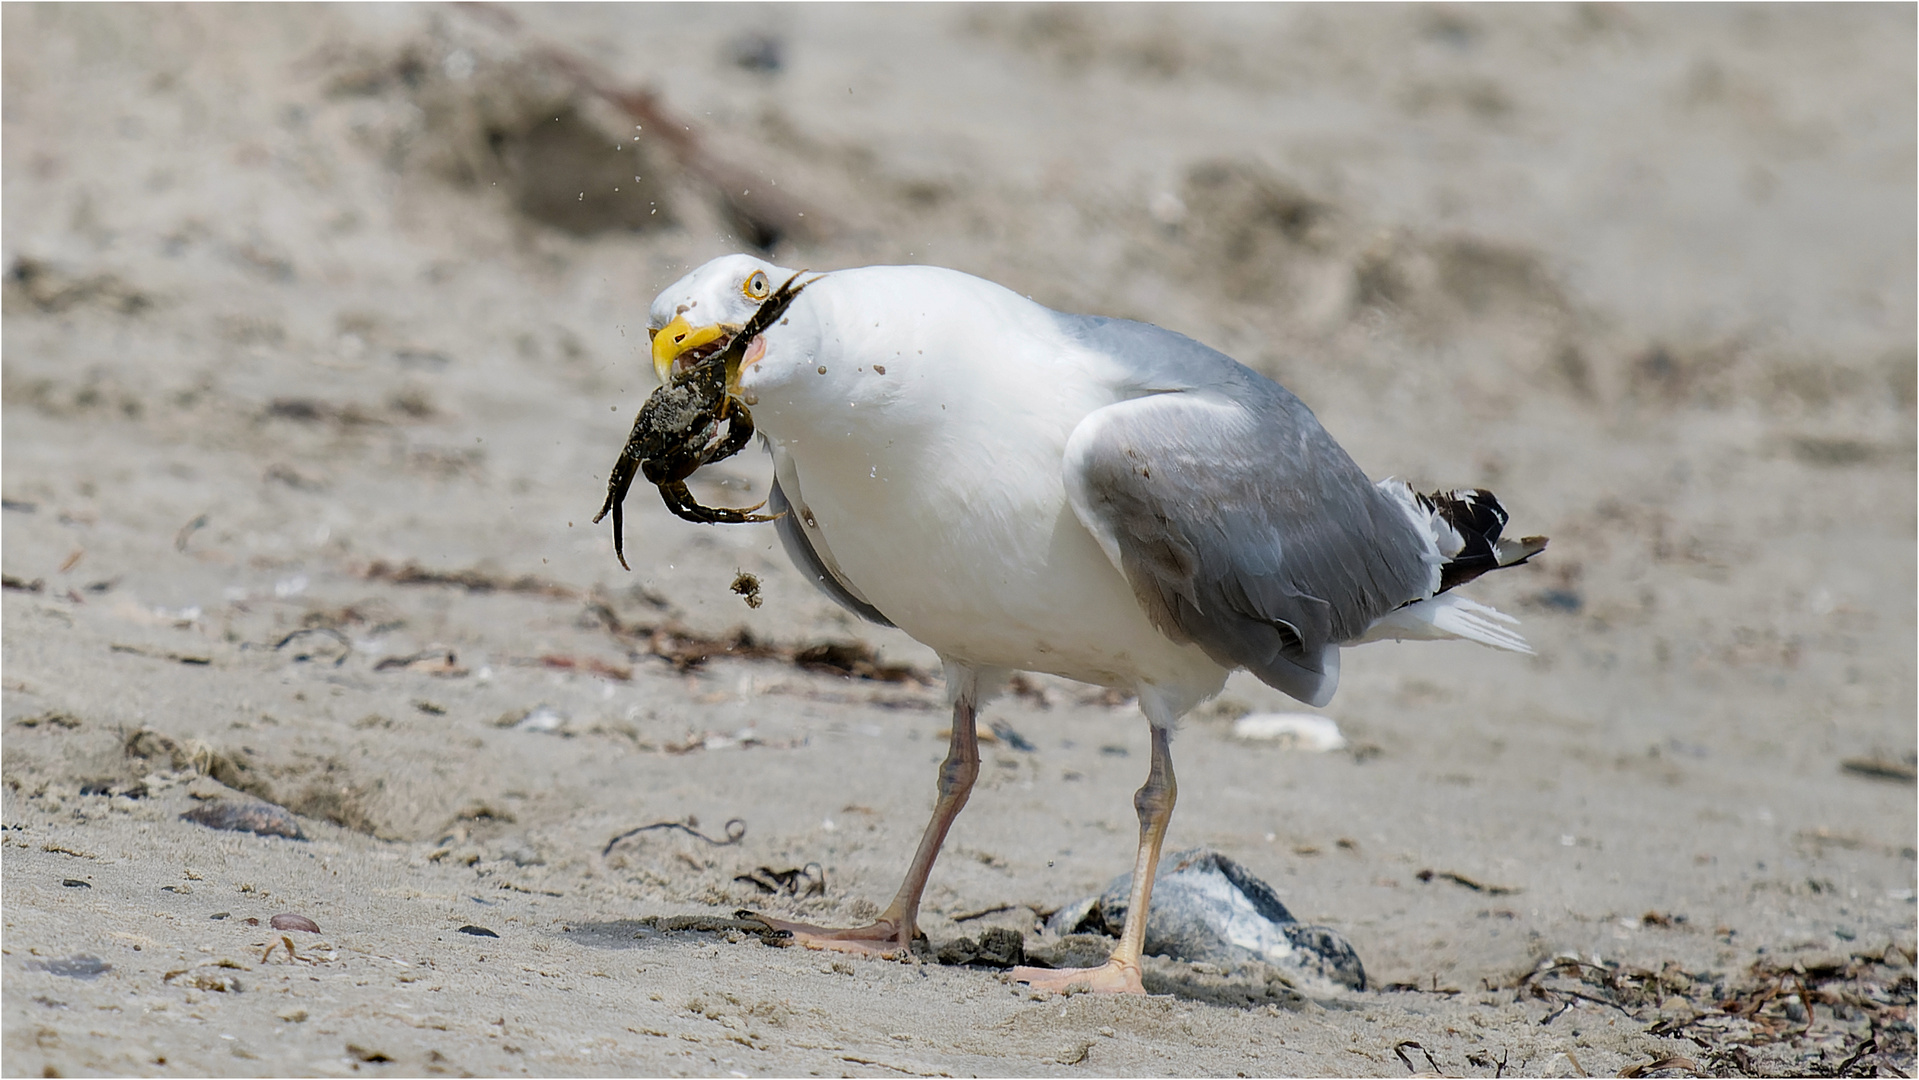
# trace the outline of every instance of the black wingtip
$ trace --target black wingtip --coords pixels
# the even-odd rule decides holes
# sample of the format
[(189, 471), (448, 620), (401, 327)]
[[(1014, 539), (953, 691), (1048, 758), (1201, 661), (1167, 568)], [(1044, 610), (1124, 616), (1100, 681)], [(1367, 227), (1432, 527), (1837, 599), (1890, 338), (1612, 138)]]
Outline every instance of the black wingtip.
[(1422, 497), (1452, 528), (1462, 540), (1462, 547), (1441, 569), (1440, 592), (1463, 585), (1492, 570), (1522, 564), (1545, 549), (1547, 539), (1539, 536), (1525, 537), (1518, 540), (1502, 539), (1500, 535), (1509, 519), (1508, 513), (1491, 491), (1477, 488), (1435, 492)]

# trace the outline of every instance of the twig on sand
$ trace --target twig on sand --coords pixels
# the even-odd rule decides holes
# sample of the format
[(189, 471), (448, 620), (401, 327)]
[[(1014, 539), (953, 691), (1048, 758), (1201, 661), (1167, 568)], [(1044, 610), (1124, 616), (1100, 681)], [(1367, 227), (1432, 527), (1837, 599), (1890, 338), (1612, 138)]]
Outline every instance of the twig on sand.
[(1426, 1059), (1434, 1075), (1442, 1072), (1430, 1053), (1419, 1042), (1411, 1040), (1403, 1040), (1393, 1045), (1393, 1051), (1407, 1067), (1410, 1074), (1418, 1071), (1404, 1051), (1408, 1047), (1419, 1050)]
[(1453, 871), (1435, 871), (1424, 868), (1415, 875), (1421, 882), (1429, 882), (1436, 877), (1454, 882), (1477, 892), (1483, 892), (1489, 895), (1514, 895), (1522, 891), (1519, 887), (1498, 885), (1483, 883), (1467, 876)]
[(953, 922), (964, 922), (1007, 911), (1012, 910), (1014, 905), (1010, 904), (1001, 904), (976, 911), (963, 913), (951, 916)]
[(696, 818), (689, 817), (686, 821), (669, 821), (659, 822), (631, 829), (616, 836), (607, 843), (602, 853), (603, 857), (610, 854), (613, 848), (622, 841), (643, 832), (661, 829), (679, 829), (713, 846), (731, 846), (740, 843), (746, 833), (746, 823), (740, 818), (731, 819), (724, 826), (726, 839), (718, 840), (699, 832), (696, 827), (698, 823)]

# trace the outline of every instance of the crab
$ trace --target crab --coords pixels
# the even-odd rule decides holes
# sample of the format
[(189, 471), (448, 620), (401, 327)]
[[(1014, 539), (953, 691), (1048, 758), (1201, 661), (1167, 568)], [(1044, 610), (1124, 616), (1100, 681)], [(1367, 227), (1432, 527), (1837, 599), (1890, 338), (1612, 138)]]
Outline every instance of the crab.
[(774, 521), (780, 516), (755, 513), (765, 502), (741, 510), (702, 506), (684, 483), (699, 467), (729, 458), (745, 448), (755, 432), (750, 413), (737, 393), (740, 367), (751, 344), (783, 314), (806, 284), (795, 284), (802, 270), (768, 296), (738, 332), (679, 370), (645, 402), (636, 417), (629, 438), (610, 475), (607, 500), (592, 522), (596, 525), (611, 512), (615, 554), (623, 568), (631, 570), (623, 555), (623, 503), (637, 471), (658, 488), (666, 507), (676, 515), (693, 522), (735, 524)]

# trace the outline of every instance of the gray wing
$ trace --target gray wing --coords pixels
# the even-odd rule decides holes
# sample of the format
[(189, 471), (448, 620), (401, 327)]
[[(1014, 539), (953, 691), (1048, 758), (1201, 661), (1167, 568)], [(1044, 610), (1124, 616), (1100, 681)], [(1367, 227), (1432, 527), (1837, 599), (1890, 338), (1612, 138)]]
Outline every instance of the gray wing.
[(823, 593), (841, 606), (867, 620), (888, 627), (895, 625), (873, 606), (858, 595), (814, 545), (804, 524), (805, 510), (803, 503), (797, 505), (788, 495), (781, 484), (791, 484), (797, 493), (797, 474), (790, 468), (790, 461), (776, 460), (776, 475), (768, 499), (767, 512), (780, 515), (775, 523), (782, 545), (795, 567)]
[(1078, 425), (1067, 444), (1064, 480), (1073, 509), (1125, 575), (1156, 626), (1176, 640), (1194, 643), (1222, 665), (1246, 668), (1269, 684), (1316, 707), (1329, 700), (1337, 681), (1338, 644), (1359, 636), (1378, 617), (1424, 594), (1431, 580), (1430, 543), (1419, 537), (1406, 515), (1383, 496), (1298, 399), (1270, 381), (1232, 363), (1236, 371), (1213, 371), (1202, 381), (1214, 384), (1178, 390), (1138, 388), (1143, 395), (1096, 411)]

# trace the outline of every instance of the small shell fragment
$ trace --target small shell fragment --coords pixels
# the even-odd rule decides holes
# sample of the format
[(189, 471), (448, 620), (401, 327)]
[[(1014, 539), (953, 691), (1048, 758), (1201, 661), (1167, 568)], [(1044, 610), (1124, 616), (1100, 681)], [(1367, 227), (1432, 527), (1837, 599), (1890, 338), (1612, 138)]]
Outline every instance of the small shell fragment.
[(270, 924), (273, 929), (285, 931), (299, 931), (311, 933), (321, 933), (320, 929), (314, 921), (302, 915), (291, 913), (283, 913), (272, 916)]
[(528, 714), (511, 725), (513, 730), (546, 733), (558, 731), (567, 723), (568, 717), (556, 709), (548, 705), (542, 704), (531, 710)]
[(1300, 713), (1260, 713), (1243, 716), (1233, 724), (1233, 737), (1249, 741), (1272, 742), (1284, 748), (1308, 752), (1328, 752), (1346, 748), (1348, 744), (1331, 717)]

